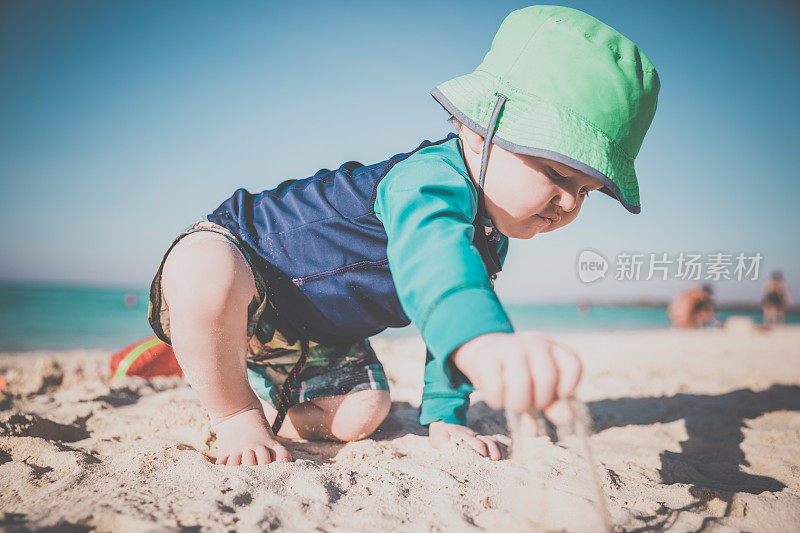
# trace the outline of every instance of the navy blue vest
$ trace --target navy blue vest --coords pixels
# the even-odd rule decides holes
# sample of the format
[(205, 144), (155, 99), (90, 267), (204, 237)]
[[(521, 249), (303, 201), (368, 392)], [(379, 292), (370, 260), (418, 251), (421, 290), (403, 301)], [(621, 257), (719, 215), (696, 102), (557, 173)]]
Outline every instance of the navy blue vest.
[[(231, 231), (244, 242), (264, 276), (268, 286), (268, 297), (272, 305), (270, 322), (291, 340), (301, 337), (326, 345), (354, 342), (374, 335), (388, 327), (402, 327), (411, 323), (400, 303), (389, 268), (386, 251), (387, 235), (373, 208), (378, 184), (394, 165), (426, 147), (446, 142), (456, 142), (456, 135), (452, 133), (436, 142), (424, 141), (412, 152), (398, 154), (385, 161), (369, 166), (353, 161), (345, 163), (335, 170), (321, 169), (313, 177), (284, 181), (273, 189), (254, 195), (243, 189), (238, 189), (207, 218)], [(480, 252), (489, 274), (494, 277), (500, 269), (496, 245), (487, 241), (484, 228), (476, 226), (473, 243)]]

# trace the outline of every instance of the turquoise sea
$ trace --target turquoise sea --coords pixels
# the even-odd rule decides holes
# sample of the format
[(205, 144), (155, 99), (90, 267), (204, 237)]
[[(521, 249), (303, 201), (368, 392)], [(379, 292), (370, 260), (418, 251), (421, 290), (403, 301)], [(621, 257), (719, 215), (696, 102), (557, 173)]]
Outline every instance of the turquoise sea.
[[(0, 351), (25, 351), (45, 349), (67, 349), (80, 348), (116, 350), (152, 333), (146, 318), (148, 300), (147, 291), (139, 289), (101, 288), (40, 284), (0, 283)], [(668, 326), (664, 307), (594, 305), (587, 311), (580, 312), (575, 305), (533, 305), (508, 305), (507, 310), (516, 329), (534, 329), (553, 332), (616, 329), (660, 328)], [(413, 335), (417, 332), (413, 327), (386, 330), (378, 337), (397, 337)], [(750, 316), (760, 324), (760, 312), (736, 310), (735, 314)], [(791, 313), (787, 318), (787, 322), (800, 323), (800, 313)], [(721, 318), (728, 316), (730, 311), (721, 310), (717, 315)]]

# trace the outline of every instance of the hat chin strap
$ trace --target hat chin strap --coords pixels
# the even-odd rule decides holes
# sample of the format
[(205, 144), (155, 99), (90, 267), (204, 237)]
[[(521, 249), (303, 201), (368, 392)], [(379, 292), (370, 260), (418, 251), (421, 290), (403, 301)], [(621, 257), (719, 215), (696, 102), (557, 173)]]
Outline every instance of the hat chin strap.
[(488, 164), (489, 153), (496, 127), (499, 115), (507, 99), (504, 95), (498, 93), (498, 99), (496, 103), (487, 128), (487, 132), (483, 145), (478, 190), (478, 210), (476, 218), (480, 224), (491, 228), (491, 232), (488, 236), (489, 240), (500, 241), (500, 234), (493, 222), (489, 217), (485, 207), (484, 190), (485, 175)]

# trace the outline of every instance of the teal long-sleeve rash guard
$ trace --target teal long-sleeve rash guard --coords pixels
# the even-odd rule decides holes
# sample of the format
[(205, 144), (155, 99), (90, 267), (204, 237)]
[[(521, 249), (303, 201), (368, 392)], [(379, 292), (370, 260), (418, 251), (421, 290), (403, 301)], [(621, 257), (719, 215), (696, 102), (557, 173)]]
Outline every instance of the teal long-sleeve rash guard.
[[(419, 329), (427, 347), (423, 393), (419, 423), (426, 425), (438, 420), (465, 425), (472, 385), (449, 360), (450, 354), (463, 343), (484, 333), (513, 331), (510, 321), (498, 299), (479, 252), (472, 244), (475, 229), (473, 223), (477, 210), (477, 194), (465, 163), (460, 137), (455, 137), (450, 141), (424, 148), (396, 164), (378, 184), (374, 206), (375, 214), (383, 224), (388, 238), (387, 251), (389, 266), (403, 310)], [(508, 251), (508, 237), (500, 236), (498, 254), (502, 266)]]

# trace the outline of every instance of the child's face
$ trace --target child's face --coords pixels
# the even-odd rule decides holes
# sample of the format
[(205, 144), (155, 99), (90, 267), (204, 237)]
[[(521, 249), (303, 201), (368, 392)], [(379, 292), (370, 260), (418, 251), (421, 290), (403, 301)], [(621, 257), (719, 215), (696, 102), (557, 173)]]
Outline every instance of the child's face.
[[(602, 188), (602, 182), (569, 166), (550, 159), (512, 153), (493, 143), (489, 158), (484, 186), (486, 207), (490, 218), (501, 233), (509, 237), (527, 239), (539, 233), (552, 231), (568, 224), (577, 217), (587, 192)], [(465, 152), (474, 180), (478, 179), (483, 138), (462, 125), (460, 134), (465, 148)]]

